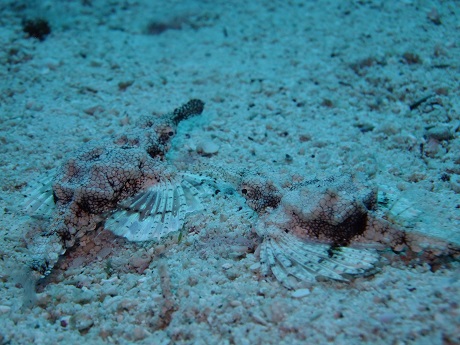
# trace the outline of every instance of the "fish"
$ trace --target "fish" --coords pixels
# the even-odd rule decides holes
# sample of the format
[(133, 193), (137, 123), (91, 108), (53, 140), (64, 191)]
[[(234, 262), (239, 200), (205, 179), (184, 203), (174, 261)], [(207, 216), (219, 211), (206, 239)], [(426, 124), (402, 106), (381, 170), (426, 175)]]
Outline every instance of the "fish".
[(387, 252), (396, 253), (408, 263), (427, 263), (433, 266), (460, 258), (460, 247), (457, 243), (425, 234), (398, 224), (397, 220), (379, 210), (378, 187), (363, 174), (344, 173), (340, 175), (308, 179), (283, 188), (275, 183), (278, 179), (253, 172), (241, 172), (233, 175), (239, 176), (236, 186), (258, 216), (255, 226), (255, 230), (262, 240), (259, 251), (261, 270), (261, 275), (266, 278), (272, 276), (289, 290), (313, 284), (319, 280), (328, 279), (337, 281), (348, 282), (353, 278), (374, 275), (378, 270), (380, 263)]
[(203, 177), (179, 171), (166, 161), (165, 157), (180, 122), (201, 114), (204, 108), (204, 102), (198, 99), (193, 99), (170, 112), (159, 117), (153, 116), (144, 116), (131, 131), (108, 139), (90, 142), (69, 155), (60, 168), (43, 178), (41, 182), (33, 185), (29, 192), (25, 193), (23, 209), (35, 219), (40, 220), (29, 232), (26, 237), (31, 259), (27, 264), (36, 279), (42, 278), (49, 274), (61, 255), (78, 243), (80, 238), (104, 224), (105, 228), (132, 241), (154, 241), (180, 230), (183, 226), (187, 214), (195, 212), (202, 208), (201, 197), (210, 191), (206, 190), (207, 182)]

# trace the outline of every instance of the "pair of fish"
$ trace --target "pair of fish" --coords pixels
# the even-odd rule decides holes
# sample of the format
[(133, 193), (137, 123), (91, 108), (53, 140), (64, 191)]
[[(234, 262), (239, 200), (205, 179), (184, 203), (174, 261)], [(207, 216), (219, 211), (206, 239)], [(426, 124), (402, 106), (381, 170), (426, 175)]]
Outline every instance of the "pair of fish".
[(376, 215), (377, 191), (364, 178), (349, 175), (310, 180), (280, 188), (273, 178), (246, 171), (232, 172), (208, 168), (203, 173), (179, 172), (164, 159), (179, 123), (203, 112), (204, 102), (194, 99), (169, 113), (158, 117), (152, 116), (143, 118), (131, 132), (107, 140), (90, 143), (66, 160), (52, 178), (44, 179), (40, 187), (35, 187), (26, 195), (25, 208), (31, 215), (40, 215), (42, 222), (27, 236), (31, 259), (28, 265), (36, 279), (47, 275), (66, 250), (78, 244), (79, 239), (102, 224), (114, 233), (131, 241), (158, 241), (183, 227), (186, 215), (202, 209), (203, 198), (224, 183), (229, 184), (243, 197), (258, 216), (254, 226), (261, 239), (259, 250), (262, 276), (272, 276), (288, 288), (294, 288), (299, 284), (314, 282), (320, 277), (346, 281), (351, 277), (372, 273), (380, 256), (376, 250), (362, 247), (369, 244), (414, 253), (430, 253), (437, 257), (453, 257), (458, 255), (458, 247), (449, 243), (406, 231)]

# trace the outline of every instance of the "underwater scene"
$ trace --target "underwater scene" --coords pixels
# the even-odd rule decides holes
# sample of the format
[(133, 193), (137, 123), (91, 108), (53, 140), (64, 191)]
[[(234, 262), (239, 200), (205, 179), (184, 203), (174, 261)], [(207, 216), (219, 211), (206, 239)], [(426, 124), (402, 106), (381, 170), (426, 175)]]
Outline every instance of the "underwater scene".
[(285, 0), (224, 1), (196, 0), (0, 0), (0, 212), (0, 344), (395, 344), (460, 345), (460, 2), (456, 0)]

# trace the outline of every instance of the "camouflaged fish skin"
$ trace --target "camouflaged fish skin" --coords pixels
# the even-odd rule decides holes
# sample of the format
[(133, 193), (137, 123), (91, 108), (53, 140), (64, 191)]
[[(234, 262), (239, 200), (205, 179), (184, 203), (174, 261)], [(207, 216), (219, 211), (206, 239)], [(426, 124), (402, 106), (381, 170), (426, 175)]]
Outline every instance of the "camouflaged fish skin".
[[(25, 205), (32, 213), (42, 207), (54, 206), (50, 221), (43, 224), (39, 229), (35, 229), (28, 235), (31, 257), (30, 268), (40, 276), (48, 274), (62, 254), (88, 232), (95, 230), (99, 223), (104, 220), (108, 213), (114, 210), (121, 201), (159, 183), (164, 183), (175, 179), (177, 172), (169, 167), (163, 158), (169, 148), (171, 138), (175, 135), (178, 122), (202, 113), (204, 104), (201, 100), (193, 99), (172, 112), (159, 117), (151, 116), (143, 118), (131, 132), (117, 136), (107, 140), (91, 142), (70, 156), (58, 171), (50, 185), (44, 185)], [(52, 192), (52, 199), (44, 196)], [(53, 190), (47, 190), (51, 184)]]

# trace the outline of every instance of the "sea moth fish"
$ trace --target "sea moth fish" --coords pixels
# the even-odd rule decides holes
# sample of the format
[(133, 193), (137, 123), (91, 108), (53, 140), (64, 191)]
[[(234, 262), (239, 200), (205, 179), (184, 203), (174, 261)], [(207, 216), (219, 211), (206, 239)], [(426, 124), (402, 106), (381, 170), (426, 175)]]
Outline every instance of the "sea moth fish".
[(70, 155), (52, 177), (44, 178), (39, 187), (35, 187), (26, 195), (24, 206), (27, 212), (42, 219), (39, 226), (35, 226), (27, 235), (31, 259), (27, 264), (38, 278), (48, 275), (59, 257), (76, 244), (80, 238), (104, 224), (105, 228), (132, 241), (144, 241), (160, 239), (170, 233), (181, 229), (186, 215), (201, 208), (201, 196), (205, 191), (204, 178), (188, 173), (180, 172), (165, 160), (165, 155), (170, 147), (170, 143), (180, 122), (203, 113), (204, 101), (193, 99), (171, 112), (158, 117), (152, 115), (143, 117), (132, 131), (108, 139), (91, 142)]

